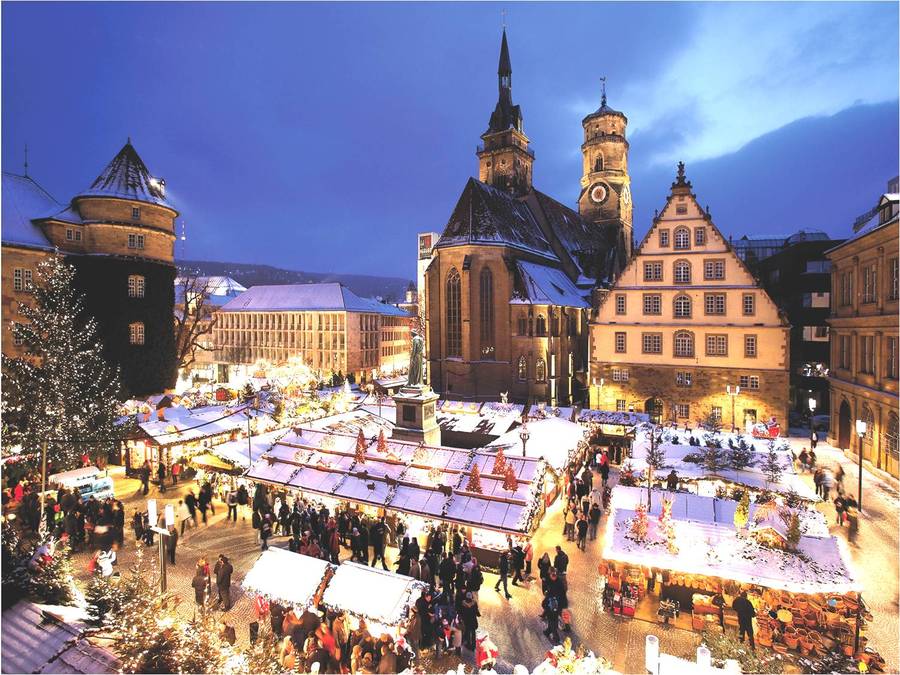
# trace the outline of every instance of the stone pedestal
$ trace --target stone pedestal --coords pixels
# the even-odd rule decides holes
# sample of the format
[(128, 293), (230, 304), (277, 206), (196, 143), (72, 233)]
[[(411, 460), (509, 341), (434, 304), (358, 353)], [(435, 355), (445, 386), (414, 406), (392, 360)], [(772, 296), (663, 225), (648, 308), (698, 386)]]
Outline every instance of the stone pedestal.
[(436, 421), (436, 404), (439, 398), (430, 387), (423, 385), (418, 386), (403, 386), (393, 398), (396, 404), (396, 424), (392, 435), (394, 439), (435, 446), (441, 444), (441, 433)]

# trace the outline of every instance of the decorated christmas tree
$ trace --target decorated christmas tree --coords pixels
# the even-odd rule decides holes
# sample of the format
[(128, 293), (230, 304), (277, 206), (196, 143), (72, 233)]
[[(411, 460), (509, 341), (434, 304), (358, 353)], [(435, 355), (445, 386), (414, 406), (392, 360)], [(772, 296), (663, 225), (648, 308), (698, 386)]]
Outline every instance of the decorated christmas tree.
[(518, 487), (518, 482), (512, 465), (507, 464), (505, 469), (503, 486), (505, 490), (515, 492)]
[(378, 452), (383, 454), (387, 454), (388, 450), (387, 442), (384, 433), (383, 428), (379, 433), (377, 444), (377, 448)]
[(367, 447), (367, 443), (362, 430), (360, 429), (357, 436), (355, 452), (355, 461), (360, 464), (365, 463), (365, 455)]
[(732, 448), (728, 452), (728, 466), (732, 469), (737, 470), (741, 470), (751, 466), (755, 463), (755, 456), (751, 446), (750, 447), (742, 438), (738, 445)]
[(640, 503), (637, 505), (635, 518), (631, 521), (631, 533), (636, 540), (640, 542), (645, 541), (648, 530), (648, 524), (647, 509), (645, 504)]
[(493, 466), (491, 473), (498, 476), (503, 476), (506, 474), (507, 464), (505, 456), (502, 447), (498, 449), (498, 450), (495, 456)]
[[(74, 268), (64, 262), (61, 256), (52, 255), (37, 266), (37, 284), (31, 287), (28, 301), (17, 305), (22, 319), (12, 323), (12, 336), (30, 356), (26, 359), (2, 357), (3, 382), (2, 405), (5, 446), (21, 445), (23, 456), (35, 466), (40, 462), (42, 442), (50, 440), (47, 449), (51, 472), (76, 467), (85, 450), (92, 458), (104, 457), (118, 445), (114, 439), (121, 436), (123, 430), (116, 425), (120, 401), (120, 387), (118, 371), (110, 366), (103, 357), (96, 321), (85, 314), (82, 296), (73, 288)], [(64, 442), (60, 439), (80, 439), (88, 442), (80, 444)]]
[(468, 492), (482, 493), (481, 476), (478, 466), (476, 464), (472, 467), (466, 489)]
[(678, 548), (675, 541), (676, 535), (674, 524), (672, 517), (672, 500), (668, 499), (663, 499), (661, 507), (661, 513), (659, 519), (660, 529), (666, 540), (667, 549), (673, 554), (678, 554)]
[(734, 516), (734, 525), (739, 530), (745, 527), (749, 518), (749, 508), (750, 506), (749, 491), (745, 490), (736, 508)]
[(244, 403), (251, 403), (256, 396), (256, 391), (252, 383), (248, 380), (244, 386), (241, 392), (241, 398)]

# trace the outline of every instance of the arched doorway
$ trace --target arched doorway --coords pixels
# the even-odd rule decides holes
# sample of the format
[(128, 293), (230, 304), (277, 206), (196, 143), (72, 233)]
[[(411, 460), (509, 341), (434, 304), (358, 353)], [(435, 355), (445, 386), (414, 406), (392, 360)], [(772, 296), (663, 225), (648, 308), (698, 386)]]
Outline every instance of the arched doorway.
[(661, 399), (652, 397), (644, 401), (644, 412), (649, 415), (652, 422), (657, 424), (661, 422), (663, 411), (663, 403)]
[(850, 443), (852, 427), (852, 417), (849, 403), (844, 399), (839, 407), (838, 426), (838, 444), (840, 448), (845, 450), (850, 448)]

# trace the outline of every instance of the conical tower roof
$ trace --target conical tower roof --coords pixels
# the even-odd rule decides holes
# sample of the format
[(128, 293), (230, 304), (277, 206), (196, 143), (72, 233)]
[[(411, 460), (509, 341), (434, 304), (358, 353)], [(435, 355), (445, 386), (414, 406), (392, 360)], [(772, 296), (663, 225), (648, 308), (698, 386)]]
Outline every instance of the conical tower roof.
[(110, 197), (145, 202), (173, 208), (165, 196), (165, 182), (152, 176), (129, 139), (123, 147), (104, 169), (87, 190), (75, 197)]

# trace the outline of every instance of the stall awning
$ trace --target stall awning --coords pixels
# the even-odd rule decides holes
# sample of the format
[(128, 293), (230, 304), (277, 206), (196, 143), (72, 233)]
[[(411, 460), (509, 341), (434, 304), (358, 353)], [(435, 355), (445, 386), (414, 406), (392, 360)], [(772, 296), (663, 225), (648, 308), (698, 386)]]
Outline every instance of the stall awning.
[(339, 566), (327, 586), (323, 595), (323, 603), (331, 609), (347, 611), (351, 615), (388, 626), (396, 626), (405, 619), (411, 606), (416, 602), (427, 585), (410, 577), (352, 562), (344, 562)]
[(262, 553), (244, 579), (241, 585), (246, 591), (286, 605), (303, 608), (313, 606), (324, 585), (333, 572), (334, 566), (323, 560), (277, 548), (270, 548)]
[(190, 462), (196, 467), (211, 471), (218, 472), (241, 473), (240, 469), (211, 453), (203, 453), (191, 457)]

